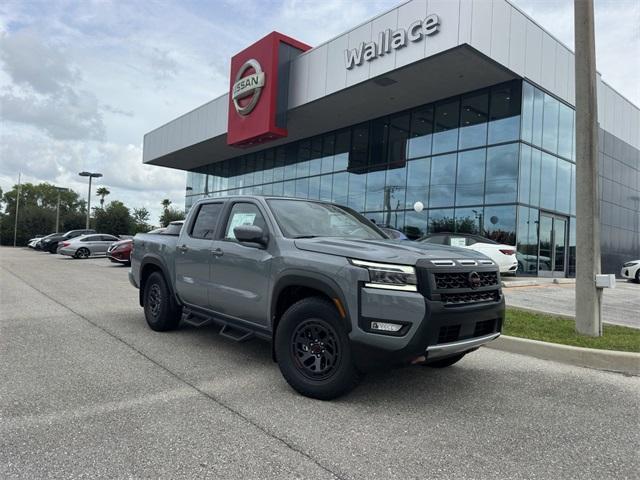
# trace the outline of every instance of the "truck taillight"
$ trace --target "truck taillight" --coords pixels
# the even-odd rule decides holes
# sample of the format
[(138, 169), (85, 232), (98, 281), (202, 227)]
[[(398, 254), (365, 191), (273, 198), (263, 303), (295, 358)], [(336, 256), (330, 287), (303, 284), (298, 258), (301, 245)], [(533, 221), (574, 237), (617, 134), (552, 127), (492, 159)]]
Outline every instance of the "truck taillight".
[(499, 251), (505, 255), (515, 255), (516, 251), (511, 249), (500, 249)]

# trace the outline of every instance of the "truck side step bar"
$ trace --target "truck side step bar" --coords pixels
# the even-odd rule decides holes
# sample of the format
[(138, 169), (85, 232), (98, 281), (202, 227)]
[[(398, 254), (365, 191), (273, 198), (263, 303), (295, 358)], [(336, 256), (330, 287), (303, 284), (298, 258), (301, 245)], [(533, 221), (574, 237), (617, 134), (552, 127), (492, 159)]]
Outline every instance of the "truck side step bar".
[(192, 326), (198, 328), (210, 324), (213, 320), (212, 318), (197, 314), (190, 310), (184, 309), (181, 320), (185, 323)]
[(243, 342), (250, 339), (254, 336), (253, 332), (246, 330), (240, 329), (236, 327), (232, 327), (227, 324), (224, 324), (221, 329), (219, 333), (222, 336), (237, 342)]
[(231, 340), (238, 342), (243, 342), (254, 337), (254, 332), (236, 326), (232, 326), (223, 320), (202, 314), (186, 308), (184, 308), (181, 320), (184, 323), (197, 328), (214, 323), (221, 326), (220, 335)]

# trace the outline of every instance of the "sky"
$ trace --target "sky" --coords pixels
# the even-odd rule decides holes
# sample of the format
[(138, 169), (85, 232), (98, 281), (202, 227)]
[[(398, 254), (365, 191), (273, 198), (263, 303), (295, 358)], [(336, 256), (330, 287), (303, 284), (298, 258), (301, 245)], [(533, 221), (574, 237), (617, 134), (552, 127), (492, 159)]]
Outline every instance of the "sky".
[[(118, 1), (96, 0), (68, 1), (3, 0), (0, 4), (0, 186), (5, 192), (16, 183), (20, 171), (24, 182), (47, 182), (76, 190), (85, 198), (87, 182), (76, 174), (82, 170), (97, 171), (105, 176), (96, 183), (112, 191), (107, 200), (121, 200), (129, 207), (146, 207), (152, 214), (151, 222), (157, 224), (161, 200), (168, 197), (178, 208), (184, 208), (185, 172), (142, 164), (142, 138), (147, 132), (227, 91), (230, 57), (274, 29), (313, 46), (319, 44), (398, 4), (399, 0), (190, 0), (176, 1), (136, 0)], [(640, 105), (640, 11), (640, 0), (596, 0), (596, 36), (597, 66), (606, 81), (635, 104)], [(572, 49), (573, 45), (573, 0), (512, 0), (521, 9)]]

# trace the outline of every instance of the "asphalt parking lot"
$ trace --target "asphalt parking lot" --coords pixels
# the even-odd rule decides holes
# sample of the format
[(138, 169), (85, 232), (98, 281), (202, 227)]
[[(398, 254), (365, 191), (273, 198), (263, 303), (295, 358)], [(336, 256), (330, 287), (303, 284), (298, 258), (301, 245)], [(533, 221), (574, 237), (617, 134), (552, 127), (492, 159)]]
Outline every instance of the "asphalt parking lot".
[(76, 260), (23, 249), (0, 248), (0, 478), (65, 478), (88, 477), (131, 478), (316, 479), (505, 478), (638, 478), (640, 431), (640, 378), (568, 366), (488, 349), (479, 350), (451, 368), (440, 370), (416, 367), (369, 375), (353, 393), (334, 402), (323, 402), (297, 396), (286, 384), (271, 358), (269, 345), (255, 340), (240, 345), (219, 336), (212, 326), (198, 329), (184, 327), (172, 333), (156, 333), (147, 328), (135, 291), (127, 282), (127, 268), (111, 264), (105, 259)]

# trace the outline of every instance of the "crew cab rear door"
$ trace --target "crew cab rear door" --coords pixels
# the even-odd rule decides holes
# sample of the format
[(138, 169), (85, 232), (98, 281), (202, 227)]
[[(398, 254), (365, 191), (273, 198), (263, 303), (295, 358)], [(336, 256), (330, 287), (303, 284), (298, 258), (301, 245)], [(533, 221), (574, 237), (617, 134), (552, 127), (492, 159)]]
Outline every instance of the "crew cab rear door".
[(192, 305), (207, 308), (208, 304), (208, 291), (211, 278), (211, 271), (213, 239), (219, 226), (219, 221), (225, 202), (213, 202), (201, 203), (196, 206), (197, 210), (190, 218), (189, 223), (184, 225), (178, 239), (175, 255), (175, 262), (176, 288), (178, 295), (183, 302)]

